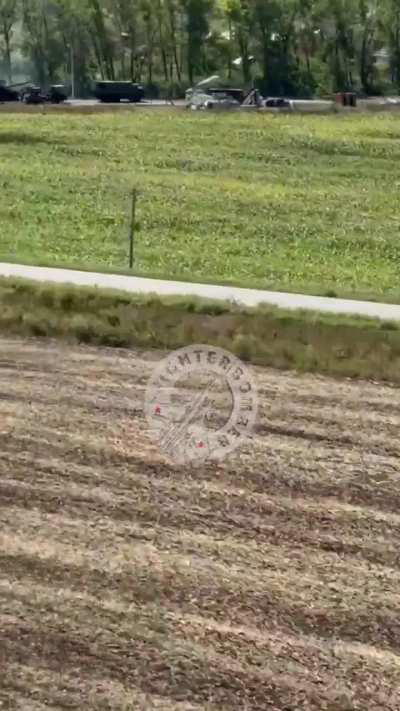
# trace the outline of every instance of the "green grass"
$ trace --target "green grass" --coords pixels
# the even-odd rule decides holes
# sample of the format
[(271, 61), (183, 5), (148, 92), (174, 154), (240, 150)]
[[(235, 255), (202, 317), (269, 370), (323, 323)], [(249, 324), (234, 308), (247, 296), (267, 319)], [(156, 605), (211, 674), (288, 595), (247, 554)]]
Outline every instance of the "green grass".
[(120, 271), (127, 270), (129, 193), (134, 185), (140, 189), (135, 265), (135, 273), (196, 280), (234, 283), (275, 289), (398, 301), (400, 297), (400, 210), (398, 200), (400, 181), (400, 125), (397, 115), (303, 116), (252, 114), (216, 115), (185, 112), (145, 110), (101, 115), (31, 114), (1, 114), (0, 143), (0, 216), (1, 222), (0, 259)]
[(270, 306), (247, 309), (227, 303), (188, 297), (161, 298), (156, 296), (143, 296), (93, 288), (83, 288), (65, 285), (43, 284), (22, 280), (0, 278), (0, 333), (27, 336), (59, 338), (69, 341), (104, 346), (174, 349), (189, 344), (204, 343), (228, 349), (244, 360), (260, 365), (340, 376), (370, 378), (400, 383), (400, 325), (394, 322), (386, 322), (370, 319), (297, 311), (286, 312)]

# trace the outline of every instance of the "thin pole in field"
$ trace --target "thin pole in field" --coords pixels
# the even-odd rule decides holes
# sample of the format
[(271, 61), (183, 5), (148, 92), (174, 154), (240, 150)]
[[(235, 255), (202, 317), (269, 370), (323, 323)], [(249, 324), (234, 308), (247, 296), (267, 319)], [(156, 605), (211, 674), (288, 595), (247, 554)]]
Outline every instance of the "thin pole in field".
[(132, 198), (131, 219), (129, 233), (129, 268), (132, 269), (134, 260), (134, 244), (135, 224), (136, 210), (137, 194), (137, 190), (134, 188), (132, 191)]

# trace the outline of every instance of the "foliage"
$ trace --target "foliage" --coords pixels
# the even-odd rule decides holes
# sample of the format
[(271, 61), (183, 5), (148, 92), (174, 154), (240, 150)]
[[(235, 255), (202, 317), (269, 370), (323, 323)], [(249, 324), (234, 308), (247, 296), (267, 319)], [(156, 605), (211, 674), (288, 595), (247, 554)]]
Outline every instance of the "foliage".
[[(33, 77), (43, 85), (69, 76), (72, 57), (75, 64), (78, 91), (83, 94), (89, 90), (91, 78), (125, 78), (152, 84), (160, 81), (168, 85), (190, 84), (210, 73), (217, 72), (250, 86), (256, 79), (266, 93), (310, 96), (316, 92), (357, 88), (368, 94), (376, 90), (382, 82), (400, 87), (400, 5), (398, 0), (0, 0), (0, 50), (7, 80), (12, 78), (13, 59), (22, 53), (31, 60)], [(387, 67), (381, 62), (387, 55)]]

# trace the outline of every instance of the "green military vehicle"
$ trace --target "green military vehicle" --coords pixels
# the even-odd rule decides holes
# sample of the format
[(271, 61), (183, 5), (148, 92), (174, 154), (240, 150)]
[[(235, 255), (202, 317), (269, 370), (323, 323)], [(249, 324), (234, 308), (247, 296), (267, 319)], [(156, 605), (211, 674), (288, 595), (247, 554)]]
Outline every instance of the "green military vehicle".
[(121, 101), (126, 101), (132, 103), (139, 103), (144, 97), (144, 88), (139, 84), (127, 81), (98, 81), (95, 85), (94, 96), (100, 101), (104, 103), (117, 103)]

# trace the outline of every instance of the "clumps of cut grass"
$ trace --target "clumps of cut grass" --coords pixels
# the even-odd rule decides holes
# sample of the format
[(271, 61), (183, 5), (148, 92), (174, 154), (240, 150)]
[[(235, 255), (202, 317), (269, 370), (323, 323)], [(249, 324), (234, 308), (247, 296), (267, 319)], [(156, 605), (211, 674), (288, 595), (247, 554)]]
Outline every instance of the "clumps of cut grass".
[(253, 309), (242, 308), (236, 304), (201, 299), (194, 297), (173, 297), (163, 298), (153, 295), (133, 295), (110, 290), (65, 285), (41, 284), (24, 280), (2, 278), (0, 282), (0, 332), (25, 336), (60, 338), (81, 343), (116, 347), (175, 348), (194, 343), (204, 343), (228, 349), (244, 360), (260, 365), (341, 376), (371, 378), (400, 382), (400, 325), (395, 322), (301, 311), (285, 311), (266, 305)]

